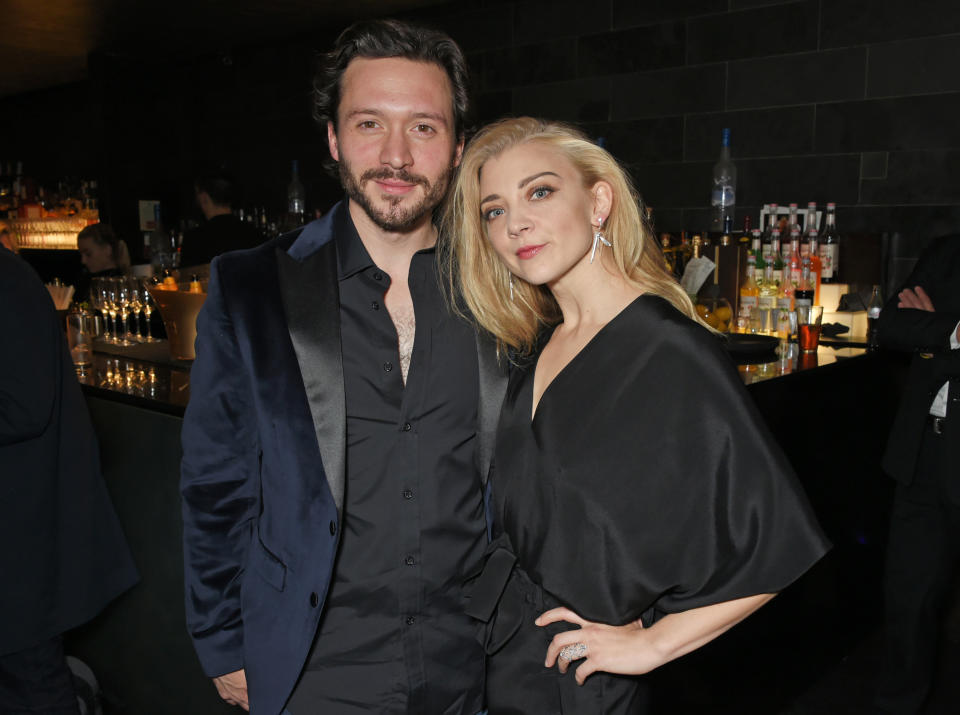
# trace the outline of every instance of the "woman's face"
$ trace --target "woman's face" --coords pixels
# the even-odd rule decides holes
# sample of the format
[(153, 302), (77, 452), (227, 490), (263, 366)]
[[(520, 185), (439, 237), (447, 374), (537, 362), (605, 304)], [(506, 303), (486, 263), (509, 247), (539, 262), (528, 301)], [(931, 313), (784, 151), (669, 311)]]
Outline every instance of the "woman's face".
[(580, 173), (560, 151), (542, 143), (531, 142), (518, 145), (488, 160), (482, 167), (480, 174), (480, 209), (490, 242), (498, 255), (511, 272), (529, 283), (551, 285), (579, 267), (588, 264), (597, 218), (606, 216), (604, 211), (609, 209), (609, 184), (600, 181), (594, 187), (585, 187)]
[(90, 273), (95, 273), (112, 268), (116, 267), (111, 248), (108, 244), (99, 244), (91, 238), (82, 238), (78, 240), (78, 247), (82, 263)]

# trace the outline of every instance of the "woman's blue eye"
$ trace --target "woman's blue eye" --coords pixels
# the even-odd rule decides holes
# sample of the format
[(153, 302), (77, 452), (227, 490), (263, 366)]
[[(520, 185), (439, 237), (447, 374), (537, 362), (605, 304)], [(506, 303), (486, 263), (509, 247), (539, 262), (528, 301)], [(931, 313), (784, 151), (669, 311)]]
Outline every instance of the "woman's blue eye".
[(484, 218), (486, 221), (490, 221), (498, 216), (502, 215), (504, 213), (503, 209), (499, 208), (495, 208), (489, 210), (484, 213)]
[(536, 199), (544, 199), (552, 193), (552, 189), (548, 187), (543, 186), (535, 189), (531, 194), (531, 198)]

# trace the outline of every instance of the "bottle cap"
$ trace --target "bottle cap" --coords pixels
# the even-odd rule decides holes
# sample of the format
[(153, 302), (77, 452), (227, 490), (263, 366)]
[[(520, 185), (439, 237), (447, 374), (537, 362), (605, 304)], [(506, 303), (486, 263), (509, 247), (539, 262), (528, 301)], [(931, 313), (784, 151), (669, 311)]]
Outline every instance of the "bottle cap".
[(834, 209), (836, 208), (836, 204), (832, 202), (828, 203), (827, 204), (827, 208), (830, 209)]

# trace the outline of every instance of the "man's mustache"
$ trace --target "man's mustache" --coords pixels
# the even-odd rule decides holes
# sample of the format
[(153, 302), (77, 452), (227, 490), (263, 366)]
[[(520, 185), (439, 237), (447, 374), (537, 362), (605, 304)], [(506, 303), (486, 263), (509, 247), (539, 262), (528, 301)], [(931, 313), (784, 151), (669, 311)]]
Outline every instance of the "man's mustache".
[(371, 180), (394, 180), (412, 184), (418, 184), (430, 189), (430, 182), (423, 176), (411, 173), (403, 169), (397, 171), (384, 168), (381, 169), (372, 169), (363, 173), (360, 178), (360, 183), (363, 184)]

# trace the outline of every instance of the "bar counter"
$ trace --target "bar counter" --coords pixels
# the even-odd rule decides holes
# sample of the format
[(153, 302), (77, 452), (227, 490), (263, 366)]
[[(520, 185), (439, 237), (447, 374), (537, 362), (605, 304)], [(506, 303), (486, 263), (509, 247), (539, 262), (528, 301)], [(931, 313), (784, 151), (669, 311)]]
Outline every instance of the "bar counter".
[[(741, 361), (738, 370), (771, 431), (792, 463), (834, 548), (809, 573), (750, 619), (702, 650), (658, 670), (651, 676), (658, 692), (670, 693), (670, 700), (657, 704), (654, 712), (778, 712), (866, 636), (879, 620), (879, 582), (892, 482), (879, 472), (880, 450), (889, 429), (905, 364), (894, 356), (854, 348), (821, 346), (815, 354), (802, 355), (797, 350)], [(119, 354), (97, 353), (80, 378), (100, 442), (104, 475), (142, 576), (141, 583), (110, 606), (106, 614), (71, 635), (67, 650), (91, 664), (119, 712), (151, 714), (236, 712), (220, 702), (211, 683), (201, 671), (186, 631), (182, 587), (181, 513), (178, 487), (182, 414), (190, 395), (188, 365), (164, 358), (160, 343), (127, 349), (99, 346)]]

